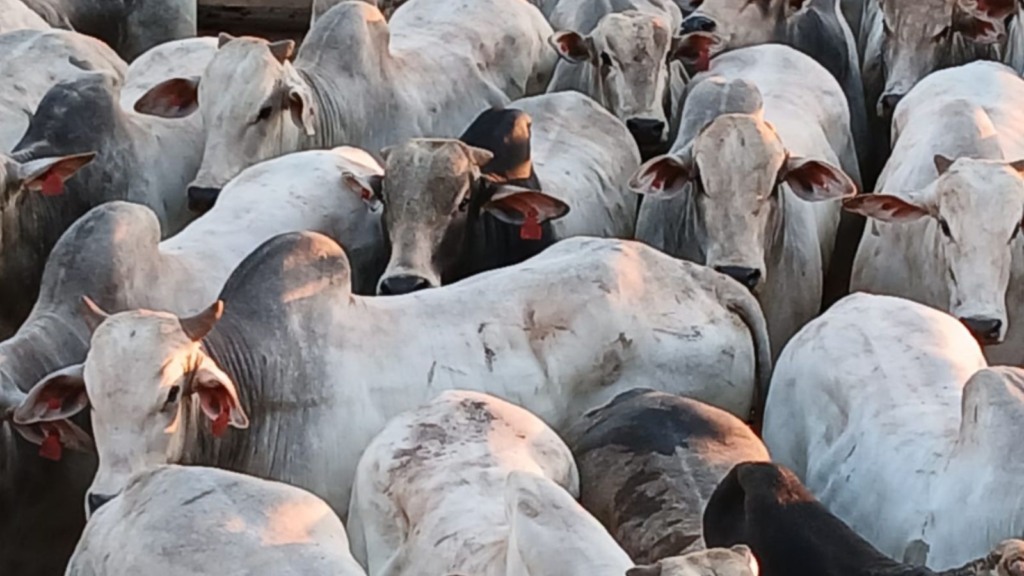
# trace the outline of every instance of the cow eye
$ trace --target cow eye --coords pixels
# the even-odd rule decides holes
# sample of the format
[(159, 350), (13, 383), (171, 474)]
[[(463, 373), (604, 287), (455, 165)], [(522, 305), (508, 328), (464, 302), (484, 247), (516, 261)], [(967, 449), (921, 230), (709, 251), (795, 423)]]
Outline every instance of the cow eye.
[(939, 217), (938, 221), (940, 228), (942, 232), (947, 238), (951, 238), (951, 232), (948, 223), (943, 219)]
[(271, 105), (267, 105), (259, 110), (256, 121), (258, 122), (265, 121), (270, 118), (270, 117), (273, 112), (273, 108)]
[(607, 68), (611, 67), (612, 63), (611, 58), (607, 52), (601, 52), (601, 61), (602, 67)]
[(170, 388), (164, 406), (165, 409), (172, 406), (176, 405), (180, 396), (181, 387), (179, 385), (175, 385)]

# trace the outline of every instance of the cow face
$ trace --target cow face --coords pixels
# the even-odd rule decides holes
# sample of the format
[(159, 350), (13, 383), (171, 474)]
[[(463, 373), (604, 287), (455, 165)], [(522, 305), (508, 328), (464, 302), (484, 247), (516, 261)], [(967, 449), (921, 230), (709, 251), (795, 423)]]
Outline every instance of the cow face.
[(665, 558), (655, 564), (635, 567), (626, 572), (626, 576), (759, 576), (759, 566), (750, 549), (744, 545), (738, 545), (728, 549), (718, 548), (700, 551), (682, 556)]
[(756, 293), (767, 280), (767, 256), (776, 254), (784, 223), (780, 215), (787, 199), (781, 192), (781, 184), (788, 185), (796, 197), (795, 201), (824, 201), (856, 194), (855, 184), (841, 170), (825, 162), (790, 156), (772, 126), (758, 114), (726, 114), (714, 119), (683, 151), (649, 160), (629, 182), (633, 192), (665, 198), (686, 193), (696, 210), (701, 248), (705, 256), (705, 264), (734, 278)]
[(996, 572), (997, 576), (1024, 576), (1024, 541), (1018, 540), (1008, 540), (1000, 543), (993, 552), (992, 556), (996, 563)]
[(589, 95), (625, 123), (641, 147), (659, 146), (666, 142), (668, 133), (665, 103), (669, 97), (669, 64), (673, 42), (669, 24), (659, 17), (632, 11), (607, 15), (602, 18), (590, 36), (584, 36), (572, 31), (561, 31), (552, 36), (550, 40), (562, 59), (575, 65), (591, 67)]
[(167, 117), (183, 117), (200, 109), (207, 132), (202, 165), (189, 190), (196, 189), (190, 196), (206, 197), (223, 187), (228, 181), (250, 165), (299, 149), (303, 138), (314, 135), (316, 112), (311, 90), (289, 61), (295, 48), (292, 40), (271, 43), (255, 38), (234, 38), (222, 34), (218, 51), (199, 80), (179, 78), (166, 81), (154, 87), (135, 104), (136, 111)]
[(562, 216), (567, 210), (566, 205), (538, 191), (503, 184), (482, 176), (480, 169), (494, 158), (491, 152), (449, 139), (416, 139), (382, 151), (385, 161), (385, 178), (367, 181), (346, 173), (346, 183), (363, 189), (363, 195), (378, 195), (384, 206), (383, 218), (391, 248), (391, 259), (378, 285), (378, 294), (396, 295), (441, 285), (443, 277), (456, 267), (464, 252), (468, 231), (485, 211), (505, 223), (521, 225), (530, 217), (538, 223)]
[(896, 105), (918, 81), (937, 69), (963, 64), (981, 58), (995, 58), (998, 52), (992, 48), (1006, 39), (1006, 19), (1018, 11), (1017, 0), (872, 0), (880, 3), (881, 52), (885, 78), (884, 90), (877, 104), (877, 115), (885, 117), (891, 115)]
[[(130, 476), (158, 465), (181, 462), (187, 434), (196, 435), (196, 430), (187, 431), (186, 423), (204, 416), (212, 422), (213, 434), (220, 435), (227, 426), (246, 428), (248, 421), (233, 383), (201, 349), (200, 341), (220, 315), (223, 305), (218, 304), (192, 318), (180, 319), (170, 314), (146, 311), (131, 311), (96, 320), (89, 354), (83, 366), (75, 366), (50, 375), (37, 384), (14, 414), (15, 422), (21, 424), (61, 422), (91, 404), (93, 429), (99, 460), (98, 472), (87, 494), (86, 505), (87, 515), (121, 492)], [(94, 317), (106, 316), (94, 308)]]
[(733, 49), (773, 42), (777, 35), (775, 15), (782, 9), (788, 8), (792, 11), (800, 8), (802, 0), (788, 3), (795, 6), (789, 7), (784, 0), (704, 0), (691, 3), (697, 5), (696, 9), (683, 20), (681, 29), (684, 34), (696, 32), (713, 33), (720, 38), (723, 49)]
[(935, 156), (938, 179), (925, 189), (905, 198), (883, 194), (867, 195), (849, 200), (844, 204), (847, 210), (886, 222), (902, 223), (931, 218), (937, 253), (946, 264), (936, 271), (943, 275), (949, 297), (948, 312), (962, 320), (982, 344), (996, 344), (1004, 339), (1008, 325), (1005, 301), (1011, 269), (1013, 246), (1021, 246), (1017, 240), (1024, 216), (1024, 161), (1007, 162), (961, 158), (954, 162), (942, 156)]

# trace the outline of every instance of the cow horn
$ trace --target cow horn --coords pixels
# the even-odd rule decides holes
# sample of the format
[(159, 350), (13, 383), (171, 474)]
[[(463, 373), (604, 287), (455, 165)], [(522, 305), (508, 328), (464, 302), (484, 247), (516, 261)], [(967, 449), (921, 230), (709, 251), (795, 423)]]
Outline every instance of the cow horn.
[(183, 331), (193, 342), (197, 342), (203, 339), (212, 329), (223, 314), (224, 305), (222, 300), (218, 300), (212, 305), (203, 311), (193, 316), (179, 319), (180, 326)]
[(110, 315), (99, 307), (89, 296), (82, 295), (83, 315), (85, 321), (91, 332), (94, 332), (99, 325), (110, 316)]

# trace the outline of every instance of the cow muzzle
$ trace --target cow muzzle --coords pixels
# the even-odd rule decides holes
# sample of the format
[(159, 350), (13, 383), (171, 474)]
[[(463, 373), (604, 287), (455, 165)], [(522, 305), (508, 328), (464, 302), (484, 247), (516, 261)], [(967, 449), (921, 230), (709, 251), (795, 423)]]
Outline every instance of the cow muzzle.
[(626, 121), (627, 128), (640, 147), (647, 147), (659, 145), (663, 142), (665, 131), (665, 122), (654, 118), (631, 118)]
[(114, 498), (115, 496), (92, 493), (88, 493), (86, 499), (87, 516), (90, 516), (94, 514), (104, 505)]
[(683, 20), (680, 29), (681, 34), (686, 34), (696, 32), (714, 32), (717, 28), (717, 23), (712, 18), (699, 14), (692, 14)]
[(413, 274), (401, 274), (382, 278), (378, 286), (377, 291), (378, 295), (402, 295), (434, 287), (427, 279)]
[(739, 266), (716, 266), (714, 271), (727, 275), (746, 287), (750, 292), (755, 292), (760, 285), (763, 275), (759, 269)]
[(978, 317), (959, 318), (959, 319), (981, 345), (990, 345), (999, 344), (1002, 340), (1002, 330), (1003, 324), (1002, 320), (992, 318)]
[(190, 186), (187, 190), (187, 196), (188, 200), (187, 205), (189, 211), (201, 215), (213, 208), (221, 190), (220, 188)]
[(897, 106), (904, 96), (904, 94), (894, 93), (884, 93), (879, 99), (876, 112), (880, 118), (891, 118)]

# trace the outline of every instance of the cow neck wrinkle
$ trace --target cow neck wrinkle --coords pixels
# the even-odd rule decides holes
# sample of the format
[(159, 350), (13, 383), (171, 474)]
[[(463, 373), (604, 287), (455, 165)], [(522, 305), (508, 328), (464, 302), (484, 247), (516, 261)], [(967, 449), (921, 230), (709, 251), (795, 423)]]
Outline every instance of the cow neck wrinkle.
[(300, 68), (295, 68), (299, 75), (308, 86), (314, 97), (317, 112), (314, 116), (314, 125), (315, 133), (312, 137), (304, 136), (306, 143), (305, 149), (326, 149), (345, 144), (342, 140), (345, 135), (336, 133), (335, 127), (343, 125), (344, 118), (340, 107), (333, 96), (335, 92), (329, 82), (323, 80), (321, 76)]

